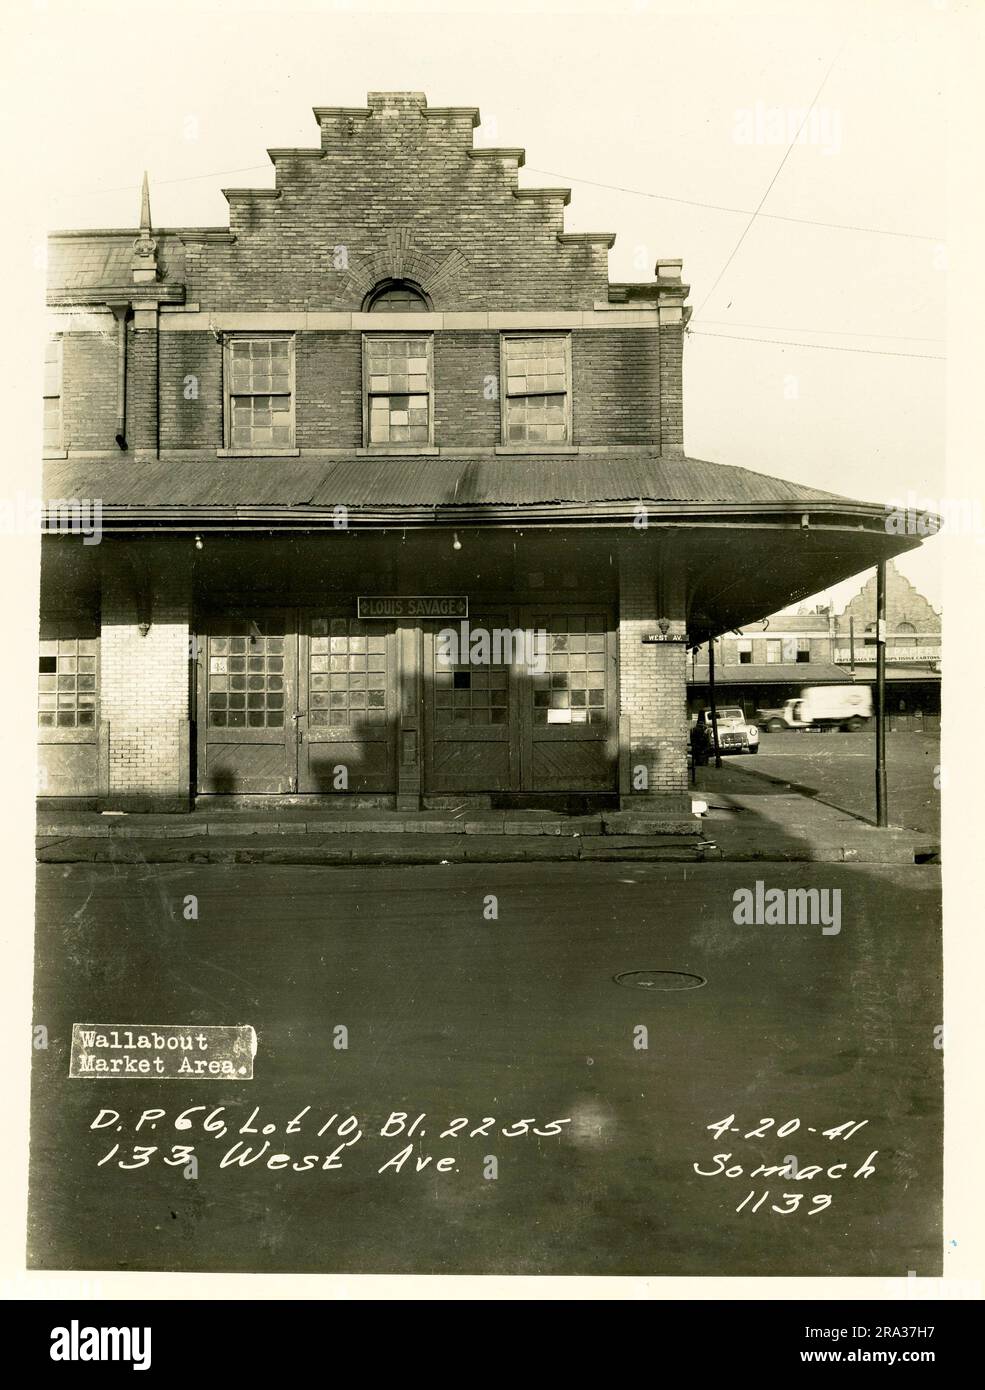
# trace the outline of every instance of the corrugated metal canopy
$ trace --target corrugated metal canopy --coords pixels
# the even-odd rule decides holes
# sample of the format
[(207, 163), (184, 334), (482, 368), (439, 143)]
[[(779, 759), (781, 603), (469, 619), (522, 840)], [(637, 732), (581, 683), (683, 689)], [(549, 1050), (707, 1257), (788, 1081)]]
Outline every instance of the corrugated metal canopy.
[(177, 458), (138, 463), (124, 454), (47, 463), (44, 488), (46, 498), (100, 498), (104, 506), (139, 509), (143, 506), (159, 508), (241, 507), (328, 508), (339, 505), (355, 508), (518, 506), (625, 501), (734, 504), (828, 502), (862, 505), (837, 495), (736, 467), (687, 458), (665, 458), (645, 451), (635, 455), (451, 457), (387, 456), (216, 459)]
[[(755, 684), (798, 684), (804, 686), (815, 684), (852, 684), (852, 678), (847, 668), (827, 663), (810, 662), (793, 664), (716, 664), (716, 686)], [(693, 684), (708, 684), (708, 663), (696, 663), (693, 676), (688, 666), (688, 683)]]

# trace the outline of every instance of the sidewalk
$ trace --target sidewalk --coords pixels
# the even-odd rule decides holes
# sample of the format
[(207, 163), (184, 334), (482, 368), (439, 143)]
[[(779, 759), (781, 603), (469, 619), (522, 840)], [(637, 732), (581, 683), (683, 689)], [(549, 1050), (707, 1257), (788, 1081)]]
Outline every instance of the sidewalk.
[(45, 863), (166, 863), (365, 864), (601, 860), (699, 863), (709, 861), (803, 861), (869, 864), (910, 864), (930, 861), (940, 849), (930, 837), (901, 829), (879, 830), (849, 814), (805, 796), (765, 786), (762, 792), (720, 790), (705, 776), (693, 798), (709, 805), (702, 816), (632, 810), (565, 816), (552, 811), (480, 810), (464, 806), (438, 811), (401, 812), (337, 807), (279, 806), (266, 812), (214, 806), (184, 815), (106, 815), (95, 812), (38, 810), (37, 859)]

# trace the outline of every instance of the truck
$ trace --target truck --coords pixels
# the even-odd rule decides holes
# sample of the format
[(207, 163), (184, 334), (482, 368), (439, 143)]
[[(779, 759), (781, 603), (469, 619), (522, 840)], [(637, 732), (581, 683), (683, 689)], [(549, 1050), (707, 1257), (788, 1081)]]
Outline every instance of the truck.
[(860, 684), (805, 687), (798, 698), (787, 700), (781, 707), (757, 710), (757, 723), (761, 730), (772, 732), (786, 729), (833, 728), (854, 732), (863, 728), (872, 714), (872, 694), (870, 686)]

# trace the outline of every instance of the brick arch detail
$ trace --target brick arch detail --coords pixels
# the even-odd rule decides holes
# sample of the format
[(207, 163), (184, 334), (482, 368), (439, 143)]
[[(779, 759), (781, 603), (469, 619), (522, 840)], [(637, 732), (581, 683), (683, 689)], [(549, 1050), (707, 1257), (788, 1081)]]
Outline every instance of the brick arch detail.
[(417, 282), (434, 302), (442, 290), (452, 286), (469, 264), (466, 257), (455, 248), (440, 260), (414, 245), (411, 230), (399, 227), (388, 233), (385, 246), (370, 255), (362, 257), (351, 264), (343, 288), (343, 295), (348, 301), (361, 303), (374, 286), (387, 279), (409, 279)]

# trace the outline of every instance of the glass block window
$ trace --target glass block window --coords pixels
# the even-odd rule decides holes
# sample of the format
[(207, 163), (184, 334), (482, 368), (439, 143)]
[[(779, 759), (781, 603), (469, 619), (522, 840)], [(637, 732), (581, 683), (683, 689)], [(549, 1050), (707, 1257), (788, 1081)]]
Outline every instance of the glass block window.
[(39, 644), (38, 681), (38, 726), (67, 728), (92, 727), (96, 724), (98, 643), (96, 637), (52, 636), (50, 628)]
[[(472, 725), (503, 725), (509, 722), (509, 665), (497, 665), (441, 662), (440, 658), (435, 660), (434, 683), (434, 717), (436, 726), (445, 726), (458, 723)], [(471, 621), (473, 628), (490, 631), (502, 623), (476, 615)]]
[(43, 447), (47, 450), (57, 450), (63, 448), (62, 407), (62, 338), (53, 338), (48, 341), (45, 349), (43, 399)]
[(366, 394), (367, 438), (369, 444), (429, 444), (431, 439), (432, 342), (430, 337), (391, 337), (367, 335), (364, 341), (364, 378)]
[(411, 282), (398, 280), (389, 282), (380, 287), (371, 295), (368, 307), (368, 312), (429, 312), (429, 306), (422, 292)]
[[(605, 724), (607, 717), (606, 669), (606, 624), (602, 615), (545, 615), (533, 617), (534, 631), (546, 633), (546, 673), (531, 675), (534, 723)], [(550, 711), (563, 711), (551, 719)]]
[(388, 681), (387, 660), (387, 632), (382, 624), (365, 624), (353, 619), (334, 617), (313, 618), (310, 625), (308, 717), (309, 726), (342, 726), (382, 724), (386, 722)]
[(558, 444), (570, 442), (569, 380), (570, 376), (569, 340), (566, 335), (521, 337), (507, 335), (502, 338), (503, 420), (503, 439), (506, 444)]
[(289, 337), (243, 337), (227, 338), (227, 443), (229, 447), (260, 451), (291, 448), (294, 442), (294, 400), (293, 396), (294, 362), (293, 339)]
[(224, 636), (209, 635), (207, 647), (208, 679), (208, 723), (217, 728), (282, 728), (285, 721), (285, 639), (283, 634), (272, 635), (262, 633), (256, 623), (246, 621), (239, 632)]

